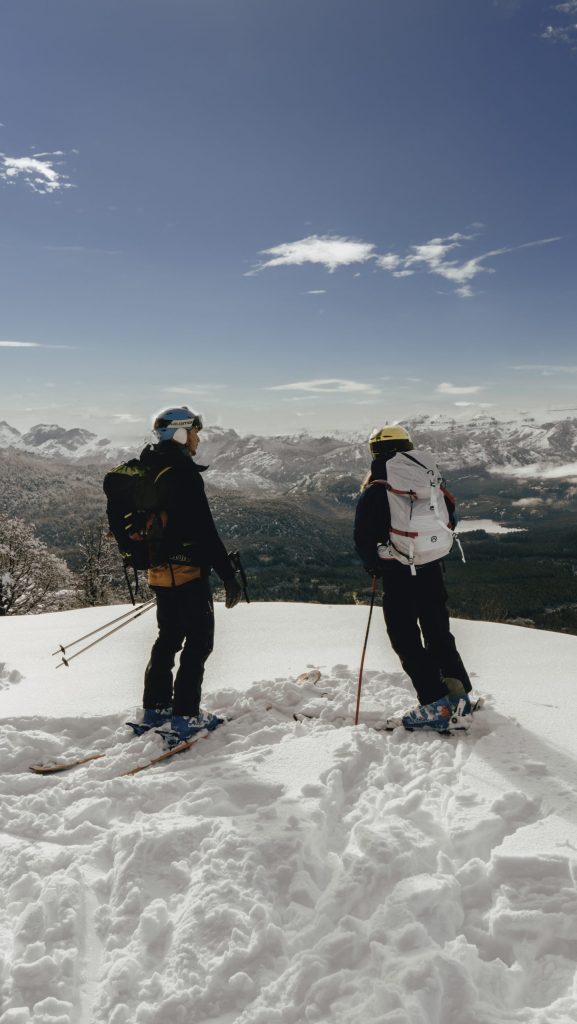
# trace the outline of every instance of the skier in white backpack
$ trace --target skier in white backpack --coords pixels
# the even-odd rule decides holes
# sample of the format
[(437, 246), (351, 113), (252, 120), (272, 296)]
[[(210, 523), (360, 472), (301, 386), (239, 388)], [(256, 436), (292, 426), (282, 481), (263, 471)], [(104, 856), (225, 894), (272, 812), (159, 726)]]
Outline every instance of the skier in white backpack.
[(416, 691), (419, 705), (391, 722), (411, 730), (425, 728), (442, 732), (467, 727), (470, 721), (471, 705), (468, 695), (472, 686), (450, 630), (442, 560), (449, 552), (454, 541), (455, 505), (431, 454), (414, 448), (408, 432), (399, 425), (387, 425), (376, 430), (370, 436), (371, 470), (363, 485), (356, 512), (354, 534), (355, 547), (368, 573), (382, 579), (384, 616), (389, 639)]

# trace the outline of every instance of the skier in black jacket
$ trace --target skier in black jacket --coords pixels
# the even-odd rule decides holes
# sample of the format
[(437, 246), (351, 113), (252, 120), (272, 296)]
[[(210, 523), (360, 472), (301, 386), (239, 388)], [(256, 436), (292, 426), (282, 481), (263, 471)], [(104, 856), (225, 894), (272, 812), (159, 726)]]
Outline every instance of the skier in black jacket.
[[(391, 720), (391, 724), (402, 724), (411, 729), (425, 727), (442, 731), (455, 726), (454, 717), (470, 714), (470, 680), (451, 633), (443, 574), (442, 560), (431, 560), (424, 564), (411, 566), (408, 559), (395, 549), (395, 536), (391, 532), (391, 517), (387, 480), (387, 464), (397, 453), (414, 451), (412, 442), (405, 428), (395, 425), (383, 427), (373, 432), (369, 443), (373, 461), (357, 505), (354, 530), (355, 547), (368, 574), (381, 578), (383, 589), (383, 611), (389, 639), (417, 693), (420, 706), (402, 715), (400, 720)], [(455, 502), (444, 486), (441, 490), (446, 508), (446, 517), (452, 529), (455, 525)]]
[[(229, 557), (216, 529), (205, 492), (201, 473), (207, 468), (192, 461), (198, 446), (202, 420), (186, 407), (166, 409), (156, 416), (153, 429), (159, 444), (145, 448), (140, 459), (155, 471), (155, 483), (164, 528), (160, 540), (164, 559), (148, 571), (148, 581), (156, 596), (159, 634), (153, 646), (145, 675), (142, 726), (156, 727), (170, 721), (171, 731), (184, 740), (202, 729), (216, 728), (220, 721), (216, 716), (199, 711), (205, 663), (213, 648), (214, 618), (212, 596), (208, 577), (213, 567), (225, 585), (227, 609), (234, 607), (240, 599), (241, 590)], [(174, 679), (172, 673), (176, 655), (181, 648), (180, 663)]]

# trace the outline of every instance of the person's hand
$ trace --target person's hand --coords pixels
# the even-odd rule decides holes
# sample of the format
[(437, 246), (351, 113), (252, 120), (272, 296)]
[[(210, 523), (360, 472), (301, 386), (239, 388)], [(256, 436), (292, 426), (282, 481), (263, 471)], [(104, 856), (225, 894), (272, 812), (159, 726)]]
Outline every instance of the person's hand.
[(225, 605), (227, 609), (233, 608), (238, 604), (241, 599), (242, 594), (242, 590), (235, 577), (232, 577), (224, 582), (226, 598), (225, 599)]
[(372, 577), (382, 578), (382, 570), (381, 566), (373, 566), (371, 567), (365, 566), (365, 571)]

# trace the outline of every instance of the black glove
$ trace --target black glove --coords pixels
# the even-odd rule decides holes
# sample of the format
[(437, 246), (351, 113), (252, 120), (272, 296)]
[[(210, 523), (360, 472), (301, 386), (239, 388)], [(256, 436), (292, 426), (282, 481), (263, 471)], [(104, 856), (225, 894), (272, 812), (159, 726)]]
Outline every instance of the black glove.
[(227, 609), (233, 608), (238, 604), (241, 599), (242, 594), (242, 590), (235, 576), (224, 581), (225, 593), (226, 594), (225, 601), (225, 605)]
[(382, 566), (371, 566), (373, 567), (364, 566), (366, 572), (372, 577), (382, 578), (383, 573), (382, 572)]

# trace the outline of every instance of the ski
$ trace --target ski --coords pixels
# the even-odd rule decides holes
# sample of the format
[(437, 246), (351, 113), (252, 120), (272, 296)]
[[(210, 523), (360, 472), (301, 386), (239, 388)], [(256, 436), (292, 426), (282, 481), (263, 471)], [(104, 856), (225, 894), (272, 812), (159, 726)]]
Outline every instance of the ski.
[[(384, 707), (373, 706), (361, 712), (361, 718), (360, 723), (370, 727), (379, 732), (393, 732), (400, 728), (404, 729), (400, 716), (395, 720), (389, 717)], [(320, 698), (330, 699), (330, 694), (319, 690), (318, 707), (310, 707), (306, 710), (293, 713), (293, 720), (301, 722), (318, 719), (323, 709), (323, 702)], [(456, 725), (447, 730), (424, 730), (428, 732), (438, 731), (440, 735), (452, 735), (459, 732), (466, 733), (469, 729), (471, 723), (468, 720), (466, 725)], [(471, 714), (484, 707), (485, 701), (484, 696), (477, 696), (471, 703)], [(340, 719), (342, 724), (352, 724), (352, 720), (346, 723), (344, 713)], [(407, 732), (419, 732), (419, 728)], [(466, 719), (472, 717), (468, 715)]]
[(316, 685), (320, 681), (321, 673), (319, 669), (311, 669), (313, 670), (306, 671), (302, 673), (296, 678), (295, 682), (301, 684), (307, 684)]
[[(160, 754), (150, 759), (144, 763), (135, 766), (125, 772), (121, 773), (119, 777), (133, 776), (143, 771), (167, 760), (176, 755), (184, 752), (189, 749), (200, 740), (208, 738), (216, 729), (209, 730), (204, 730), (187, 740), (181, 742), (165, 750)], [(222, 724), (227, 724), (224, 720)]]
[(62, 772), (88, 763), (105, 757), (107, 752), (95, 753), (82, 757), (72, 758), (65, 760), (50, 762), (51, 761), (30, 765), (29, 770), (36, 774), (44, 775)]
[[(60, 759), (53, 761), (42, 762), (30, 765), (29, 770), (35, 774), (44, 775), (59, 773), (70, 770), (109, 756), (111, 750), (99, 751), (87, 755)], [(125, 724), (134, 729), (133, 735), (129, 737), (129, 741), (140, 735), (151, 730), (149, 727), (143, 728), (137, 732), (134, 728), (134, 723), (126, 722)]]
[[(29, 770), (35, 774), (46, 775), (65, 772), (111, 755), (110, 749), (81, 756), (66, 758), (29, 765)], [(139, 765), (122, 774), (127, 775), (135, 774), (155, 764), (163, 761), (190, 748), (198, 739), (205, 738), (210, 733), (204, 732), (167, 750), (143, 765)], [(303, 672), (294, 681), (298, 683), (316, 685), (322, 676), (317, 668)], [(127, 722), (126, 724), (132, 728), (135, 736), (141, 735), (151, 730), (147, 728), (142, 728), (139, 723)], [(270, 710), (274, 709), (286, 713), (286, 708), (266, 703), (265, 709)], [(234, 719), (225, 719), (225, 723)]]

